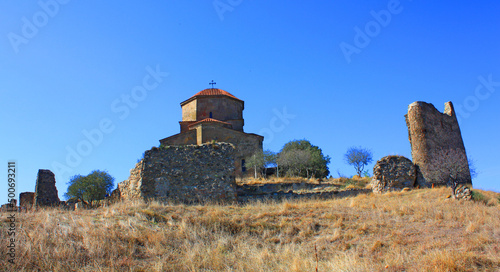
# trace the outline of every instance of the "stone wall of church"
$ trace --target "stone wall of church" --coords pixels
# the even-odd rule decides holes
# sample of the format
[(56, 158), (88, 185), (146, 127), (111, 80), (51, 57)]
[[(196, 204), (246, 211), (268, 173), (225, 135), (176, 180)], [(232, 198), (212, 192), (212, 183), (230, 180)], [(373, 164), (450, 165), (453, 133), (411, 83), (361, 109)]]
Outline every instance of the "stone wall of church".
[(245, 133), (226, 128), (221, 127), (221, 125), (217, 123), (204, 123), (199, 125), (196, 128), (184, 133), (179, 134), (160, 140), (160, 144), (163, 146), (171, 146), (204, 144), (214, 142), (221, 142), (230, 143), (235, 146), (234, 157), (235, 155), (235, 163), (234, 167), (236, 176), (242, 176), (242, 160), (252, 155), (257, 151), (262, 150), (263, 137), (255, 134)]
[(243, 115), (244, 103), (225, 96), (211, 96), (209, 97), (201, 97), (197, 98), (197, 120), (202, 120), (210, 117), (210, 113), (212, 113), (212, 118), (219, 120), (228, 122), (232, 124), (234, 130), (243, 131)]
[(169, 145), (173, 146), (182, 145), (193, 145), (197, 144), (197, 135), (195, 130), (189, 130), (189, 131), (171, 136), (164, 139), (160, 140), (160, 144), (163, 145)]
[(158, 148), (154, 148), (145, 152), (145, 156), (131, 171), (130, 178), (119, 184), (117, 191), (122, 199), (137, 199), (179, 202), (187, 203), (211, 201), (217, 202), (236, 201), (234, 169), (234, 146), (227, 143), (216, 143), (212, 144), (180, 146), (169, 146)]
[(197, 100), (195, 99), (182, 106), (182, 121), (196, 121), (197, 103)]

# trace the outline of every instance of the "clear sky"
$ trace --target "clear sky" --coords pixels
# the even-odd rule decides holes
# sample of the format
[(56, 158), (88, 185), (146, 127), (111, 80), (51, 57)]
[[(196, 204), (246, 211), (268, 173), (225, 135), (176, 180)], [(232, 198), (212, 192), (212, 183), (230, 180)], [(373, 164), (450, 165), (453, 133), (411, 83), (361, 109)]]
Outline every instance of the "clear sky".
[[(106, 170), (119, 182), (125, 180), (144, 151), (158, 145), (160, 139), (178, 133), (181, 110), (179, 103), (205, 88), (211, 80), (217, 81), (216, 86), (245, 101), (245, 131), (265, 135), (264, 148), (279, 151), (287, 141), (306, 138), (332, 158), (329, 168), (333, 176), (355, 174), (354, 169), (343, 162), (343, 155), (350, 146), (363, 146), (373, 151), (375, 161), (386, 155), (397, 154), (412, 157), (404, 118), (408, 105), (415, 101), (427, 101), (443, 112), (445, 102), (452, 101), (459, 112), (461, 129), (468, 155), (474, 158), (479, 175), (473, 182), (476, 188), (500, 190), (499, 178), (500, 90), (500, 1), (441, 1), (419, 0), (383, 1), (379, 0), (305, 1), (226, 0), (206, 1), (83, 1), (69, 0), (11, 1), (1, 0), (0, 47), (0, 125), (1, 180), (7, 180), (7, 160), (16, 160), (18, 169), (18, 192), (34, 191), (38, 169), (49, 169), (56, 173), (57, 189), (62, 200), (71, 175), (89, 173), (95, 169)], [(7, 183), (0, 184), (0, 203), (7, 202)]]

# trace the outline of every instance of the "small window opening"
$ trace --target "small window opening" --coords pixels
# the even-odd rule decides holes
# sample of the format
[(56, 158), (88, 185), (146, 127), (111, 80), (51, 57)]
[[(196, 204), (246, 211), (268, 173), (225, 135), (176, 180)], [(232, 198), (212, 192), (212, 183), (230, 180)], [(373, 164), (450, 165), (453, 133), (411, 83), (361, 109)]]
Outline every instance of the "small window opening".
[(242, 172), (246, 172), (245, 160), (243, 159), (241, 163)]
[(209, 113), (209, 118), (212, 118), (212, 112)]

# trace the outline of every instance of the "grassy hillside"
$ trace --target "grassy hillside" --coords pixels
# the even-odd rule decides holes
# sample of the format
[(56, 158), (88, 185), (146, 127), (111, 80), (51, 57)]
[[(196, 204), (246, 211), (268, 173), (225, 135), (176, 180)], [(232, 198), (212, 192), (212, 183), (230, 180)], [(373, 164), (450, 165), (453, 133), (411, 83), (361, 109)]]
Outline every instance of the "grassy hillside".
[[(7, 262), (4, 257), (0, 258), (1, 268), (7, 271), (200, 271), (316, 271), (354, 271), (500, 271), (500, 215), (499, 194), (482, 192), (482, 200), (478, 202), (462, 202), (447, 198), (450, 191), (445, 187), (379, 195), (362, 195), (352, 198), (274, 203), (252, 203), (244, 205), (170, 206), (153, 203), (119, 203), (112, 206), (93, 210), (65, 211), (54, 209), (18, 215), (17, 246), (18, 254), (15, 267)], [(6, 215), (2, 213), (1, 240), (5, 244)], [(6, 247), (2, 244), (0, 252), (5, 257)]]

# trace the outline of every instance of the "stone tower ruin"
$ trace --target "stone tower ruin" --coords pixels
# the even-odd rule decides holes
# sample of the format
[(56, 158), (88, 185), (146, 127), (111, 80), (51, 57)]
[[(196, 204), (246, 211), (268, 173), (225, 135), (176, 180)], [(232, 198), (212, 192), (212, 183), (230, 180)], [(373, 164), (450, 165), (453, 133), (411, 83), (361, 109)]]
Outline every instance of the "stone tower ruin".
[(469, 166), (465, 149), (459, 126), (452, 102), (446, 102), (444, 113), (439, 112), (432, 104), (418, 101), (409, 105), (408, 113), (405, 117), (408, 128), (409, 138), (411, 145), (413, 163), (418, 167), (416, 184), (425, 187), (429, 187), (433, 184), (438, 185), (447, 185), (452, 178), (462, 184), (472, 184)]
[(35, 198), (35, 206), (54, 206), (59, 205), (60, 202), (57, 189), (55, 185), (56, 181), (55, 180), (55, 176), (53, 172), (49, 170), (40, 169), (37, 176)]

